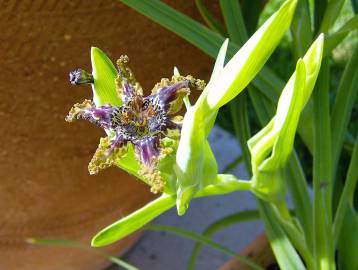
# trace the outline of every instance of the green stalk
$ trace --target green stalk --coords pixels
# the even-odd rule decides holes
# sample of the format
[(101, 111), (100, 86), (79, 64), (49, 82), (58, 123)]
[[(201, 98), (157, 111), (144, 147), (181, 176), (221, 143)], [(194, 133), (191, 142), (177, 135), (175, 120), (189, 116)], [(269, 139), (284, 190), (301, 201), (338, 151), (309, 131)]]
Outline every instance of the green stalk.
[(314, 195), (313, 216), (315, 269), (335, 269), (333, 242), (333, 237), (331, 228), (332, 222), (332, 179), (331, 170), (326, 168), (331, 168), (331, 149), (329, 105), (329, 68), (328, 59), (323, 59), (319, 76), (317, 81), (316, 88), (313, 93), (314, 107), (314, 137), (313, 182)]
[(336, 213), (334, 221), (333, 229), (334, 239), (334, 243), (337, 243), (342, 227), (344, 218), (347, 211), (347, 206), (350, 205), (354, 209), (354, 192), (357, 184), (358, 178), (358, 135), (357, 137), (353, 152), (348, 170), (348, 172), (344, 187), (340, 199)]

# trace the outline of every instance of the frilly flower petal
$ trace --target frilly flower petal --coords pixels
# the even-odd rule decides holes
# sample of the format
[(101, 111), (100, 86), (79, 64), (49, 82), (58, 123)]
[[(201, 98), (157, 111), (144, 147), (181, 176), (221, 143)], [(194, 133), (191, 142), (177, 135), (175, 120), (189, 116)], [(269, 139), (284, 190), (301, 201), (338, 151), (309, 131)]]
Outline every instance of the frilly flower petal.
[(140, 85), (136, 80), (133, 73), (129, 67), (128, 66), (129, 59), (127, 55), (122, 55), (117, 61), (118, 75), (116, 79), (117, 92), (118, 92), (124, 104), (125, 103), (127, 102), (131, 99), (138, 95), (142, 96), (143, 95), (143, 91), (141, 86)]
[(93, 157), (88, 166), (88, 170), (91, 175), (96, 174), (101, 170), (105, 169), (115, 164), (115, 162), (122, 158), (127, 151), (127, 142), (120, 137), (118, 137), (111, 141), (109, 137), (105, 137), (100, 139), (99, 145)]
[(165, 181), (161, 176), (160, 172), (158, 168), (160, 160), (161, 149), (160, 146), (160, 139), (158, 135), (154, 137), (146, 137), (139, 140), (134, 143), (135, 147), (135, 151), (137, 158), (141, 162), (142, 166), (139, 174), (143, 176), (148, 182), (151, 187), (151, 191), (154, 193), (162, 192), (165, 187)]
[(156, 84), (152, 91), (152, 97), (155, 103), (157, 103), (168, 115), (172, 115), (179, 112), (182, 107), (184, 97), (190, 94), (190, 89), (194, 89), (203, 90), (205, 86), (204, 81), (196, 79), (189, 75), (185, 77), (183, 76), (173, 76), (171, 80), (167, 79), (162, 79), (160, 83)]
[(95, 105), (92, 101), (86, 100), (81, 103), (78, 103), (73, 106), (68, 114), (65, 119), (68, 122), (72, 122), (77, 119), (84, 119), (89, 121), (103, 128), (107, 129), (112, 127), (112, 123), (111, 119), (113, 114), (116, 110), (116, 108), (109, 105), (105, 105), (97, 107)]

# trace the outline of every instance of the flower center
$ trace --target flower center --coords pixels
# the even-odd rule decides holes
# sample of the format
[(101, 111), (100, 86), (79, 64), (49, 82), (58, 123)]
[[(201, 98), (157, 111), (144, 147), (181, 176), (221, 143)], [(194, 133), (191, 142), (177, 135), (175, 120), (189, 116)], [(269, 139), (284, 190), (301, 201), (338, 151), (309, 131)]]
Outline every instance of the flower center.
[(161, 127), (165, 126), (165, 122), (166, 116), (163, 110), (161, 110), (159, 106), (154, 104), (153, 100), (148, 97), (144, 98), (139, 95), (137, 95), (131, 99), (123, 105), (118, 107), (113, 113), (111, 118), (112, 126), (115, 129), (119, 130), (122, 135), (126, 137), (130, 140), (136, 140), (140, 139), (144, 137), (156, 135), (162, 131)]

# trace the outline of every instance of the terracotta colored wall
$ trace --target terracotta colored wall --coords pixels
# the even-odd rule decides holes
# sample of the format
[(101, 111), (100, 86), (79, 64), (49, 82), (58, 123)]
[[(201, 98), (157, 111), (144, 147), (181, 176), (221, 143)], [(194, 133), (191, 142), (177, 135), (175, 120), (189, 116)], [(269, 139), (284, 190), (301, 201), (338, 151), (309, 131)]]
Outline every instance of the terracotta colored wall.
[[(88, 176), (87, 165), (98, 144), (102, 131), (85, 122), (80, 122), (70, 125), (65, 122), (64, 118), (72, 104), (90, 97), (90, 88), (71, 86), (68, 82), (68, 73), (72, 68), (83, 67), (90, 70), (89, 50), (92, 45), (100, 47), (114, 59), (123, 53), (130, 56), (133, 70), (145, 88), (149, 88), (162, 77), (171, 75), (174, 64), (183, 72), (207, 79), (211, 68), (211, 60), (189, 44), (114, 0), (9, 0), (0, 2), (0, 96), (1, 135), (0, 140), (0, 269), (97, 269), (105, 264), (103, 260), (94, 260), (92, 254), (70, 250), (29, 246), (23, 243), (23, 238), (28, 236), (45, 237), (60, 237), (87, 240), (99, 229), (143, 204), (152, 197), (145, 186), (118, 169), (111, 168), (97, 176)], [(193, 1), (172, 1), (167, 2), (194, 17), (198, 17)]]

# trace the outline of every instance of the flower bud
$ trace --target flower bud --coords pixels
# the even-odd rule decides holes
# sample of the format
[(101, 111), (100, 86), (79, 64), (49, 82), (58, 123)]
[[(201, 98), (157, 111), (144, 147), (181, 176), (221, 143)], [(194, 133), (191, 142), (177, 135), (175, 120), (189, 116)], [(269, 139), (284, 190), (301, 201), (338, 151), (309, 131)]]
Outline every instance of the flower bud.
[(94, 82), (94, 80), (92, 74), (89, 73), (82, 69), (78, 69), (71, 71), (69, 74), (69, 79), (71, 84), (76, 85), (89, 84), (93, 84)]

